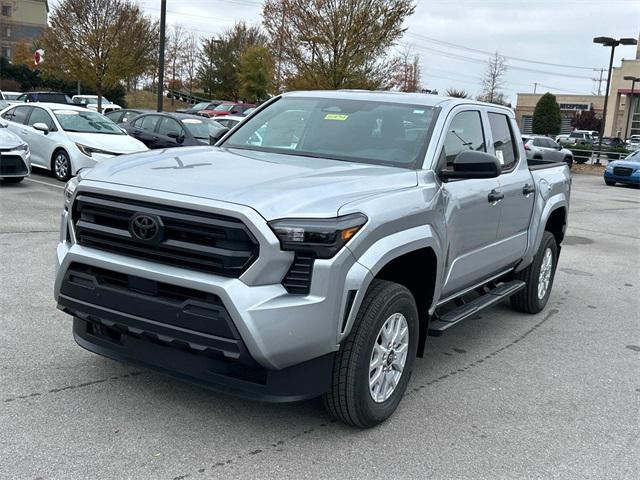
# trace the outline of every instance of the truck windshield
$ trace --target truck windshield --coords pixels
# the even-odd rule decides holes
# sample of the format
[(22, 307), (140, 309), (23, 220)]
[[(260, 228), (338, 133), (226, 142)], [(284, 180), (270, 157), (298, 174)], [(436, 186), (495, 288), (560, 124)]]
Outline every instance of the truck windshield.
[(409, 168), (416, 168), (426, 150), (430, 128), (436, 117), (436, 109), (428, 106), (346, 99), (284, 97), (240, 124), (235, 132), (223, 143), (222, 147), (264, 151), (286, 154)]

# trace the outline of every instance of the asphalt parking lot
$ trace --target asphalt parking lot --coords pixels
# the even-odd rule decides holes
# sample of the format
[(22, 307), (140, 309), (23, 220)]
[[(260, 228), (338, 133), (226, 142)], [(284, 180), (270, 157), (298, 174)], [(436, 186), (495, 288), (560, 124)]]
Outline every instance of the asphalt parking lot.
[(440, 338), (429, 338), (427, 355), (418, 362), (407, 394), (393, 418), (376, 428), (362, 432), (331, 421), (317, 401), (283, 405), (261, 404), (221, 395), (91, 354), (76, 345), (71, 334), (71, 318), (56, 309), (52, 294), (59, 213), (62, 203), (62, 187), (54, 179), (37, 173), (19, 185), (0, 185), (0, 477), (10, 479), (49, 479), (352, 478), (501, 478), (640, 479), (640, 190), (605, 186), (599, 176), (574, 175), (569, 229), (548, 307), (536, 316), (517, 314), (505, 304), (483, 313)]

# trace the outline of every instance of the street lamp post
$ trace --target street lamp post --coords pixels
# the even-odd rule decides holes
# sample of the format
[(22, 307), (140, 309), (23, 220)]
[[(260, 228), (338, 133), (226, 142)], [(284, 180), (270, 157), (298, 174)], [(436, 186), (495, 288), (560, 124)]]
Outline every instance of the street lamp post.
[(616, 39), (609, 37), (595, 37), (592, 43), (600, 44), (606, 47), (610, 47), (611, 51), (605, 94), (605, 98), (603, 110), (603, 115), (599, 130), (598, 153), (596, 163), (600, 164), (600, 153), (602, 145), (602, 140), (606, 118), (610, 85), (612, 72), (615, 48), (619, 45), (636, 45), (638, 41), (634, 38), (624, 38)]
[(631, 91), (627, 99), (626, 103), (626, 107), (628, 110), (628, 116), (625, 128), (625, 141), (629, 137), (630, 131), (630, 127), (632, 124), (632, 118), (634, 113), (633, 108), (633, 99), (635, 83), (640, 81), (640, 77), (628, 76), (623, 76), (624, 80), (630, 81), (632, 82)]
[(164, 79), (165, 51), (166, 21), (166, 0), (161, 0), (160, 29), (159, 49), (158, 76), (157, 108), (158, 113), (163, 111), (163, 101)]

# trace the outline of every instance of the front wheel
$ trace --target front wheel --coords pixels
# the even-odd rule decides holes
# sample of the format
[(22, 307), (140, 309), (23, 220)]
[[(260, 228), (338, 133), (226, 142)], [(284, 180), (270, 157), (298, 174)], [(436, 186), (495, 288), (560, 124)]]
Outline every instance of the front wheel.
[(72, 167), (70, 159), (67, 153), (63, 150), (59, 150), (54, 153), (54, 156), (52, 162), (52, 168), (54, 175), (59, 181), (64, 182), (68, 181), (72, 174)]
[(515, 275), (516, 279), (524, 281), (527, 286), (511, 297), (511, 304), (514, 309), (521, 312), (534, 314), (543, 310), (547, 303), (551, 292), (558, 258), (558, 247), (554, 235), (548, 231), (544, 231), (542, 241), (540, 247), (532, 263), (526, 268)]
[(607, 186), (615, 186), (615, 183), (617, 182), (605, 179), (604, 181)]
[(332, 387), (323, 397), (324, 406), (332, 416), (348, 424), (362, 428), (371, 427), (384, 421), (393, 414), (401, 400), (409, 381), (416, 356), (418, 336), (418, 315), (415, 301), (410, 291), (402, 285), (382, 280), (374, 280), (368, 290), (357, 315), (351, 332), (336, 355), (333, 372)]

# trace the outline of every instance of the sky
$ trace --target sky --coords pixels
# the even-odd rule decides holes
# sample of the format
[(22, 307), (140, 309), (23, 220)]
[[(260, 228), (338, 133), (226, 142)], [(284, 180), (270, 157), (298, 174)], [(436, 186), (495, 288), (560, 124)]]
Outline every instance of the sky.
[[(462, 89), (475, 96), (479, 91), (487, 60), (494, 51), (508, 58), (503, 92), (515, 106), (517, 93), (532, 93), (537, 82), (537, 93), (548, 91), (558, 94), (590, 94), (596, 92), (598, 84), (591, 79), (601, 76), (597, 69), (608, 68), (610, 49), (591, 42), (595, 36), (638, 37), (640, 30), (640, 0), (454, 0), (417, 0), (416, 12), (406, 21), (407, 32), (395, 48), (402, 49), (408, 45), (421, 58), (423, 86), (444, 93), (449, 88)], [(261, 22), (261, 0), (167, 0), (167, 24), (180, 25), (201, 37), (215, 36), (238, 20), (257, 25)], [(621, 46), (616, 49), (614, 67), (623, 58), (635, 58), (635, 46)], [(151, 16), (159, 16), (161, 0), (137, 0)], [(50, 4), (55, 7), (62, 0), (50, 0)]]

